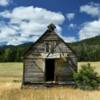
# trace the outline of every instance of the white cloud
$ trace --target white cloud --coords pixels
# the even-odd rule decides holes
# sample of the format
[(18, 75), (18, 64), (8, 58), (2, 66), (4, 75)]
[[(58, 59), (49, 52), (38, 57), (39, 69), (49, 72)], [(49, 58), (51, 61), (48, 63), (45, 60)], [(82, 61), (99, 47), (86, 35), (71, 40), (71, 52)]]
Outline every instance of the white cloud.
[(68, 43), (76, 42), (77, 40), (78, 39), (74, 36), (64, 36), (60, 33), (57, 34), (67, 43)]
[(62, 24), (63, 20), (64, 20), (64, 16), (60, 13), (53, 12), (45, 9), (31, 6), (27, 7), (19, 7), (15, 8), (12, 12), (8, 11), (3, 11), (5, 12), (0, 13), (0, 15), (6, 18), (10, 18), (14, 21), (15, 20), (19, 21), (22, 20), (34, 21), (34, 22), (38, 23), (38, 22), (43, 24), (48, 23), (54, 22), (52, 23), (57, 24)]
[(81, 40), (93, 37), (100, 35), (100, 4), (94, 3), (92, 1), (92, 3), (85, 5), (81, 6), (80, 8), (80, 12), (83, 12), (87, 14), (92, 16), (93, 17), (97, 17), (97, 20), (95, 20), (88, 22), (83, 23), (81, 29), (80, 27), (79, 36), (80, 41)]
[(60, 25), (62, 24), (65, 19), (65, 18), (62, 14), (58, 12), (54, 12), (47, 10), (43, 8), (33, 7), (34, 6), (31, 6), (27, 7), (19, 7), (15, 8), (11, 11), (7, 10), (3, 12), (0, 12), (0, 18), (1, 16), (4, 20), (6, 18), (10, 20), (9, 22), (5, 22), (5, 20), (2, 21), (4, 24), (1, 23), (0, 32), (0, 41), (4, 41), (4, 39), (7, 43), (7, 45), (16, 45), (21, 44), (25, 42), (30, 42), (30, 41), (32, 42), (36, 40), (47, 28), (47, 25), (51, 23), (54, 23), (56, 25), (57, 29), (58, 32), (60, 33), (62, 29), (61, 29)]
[(69, 21), (73, 19), (74, 19), (75, 15), (74, 13), (68, 13), (66, 16)]
[(92, 16), (100, 16), (100, 4), (90, 3), (91, 4), (84, 5), (80, 7), (80, 12), (83, 12), (88, 14)]
[(64, 41), (68, 43), (75, 42), (78, 40), (73, 36), (69, 37), (60, 36), (64, 39)]
[(0, 6), (7, 6), (10, 2), (10, 0), (0, 0)]
[(84, 24), (83, 25), (79, 32), (79, 36), (80, 40), (81, 40), (93, 37), (99, 35), (100, 35), (100, 19), (94, 21), (88, 22)]
[(70, 23), (69, 26), (69, 28), (75, 28), (76, 26), (76, 24)]

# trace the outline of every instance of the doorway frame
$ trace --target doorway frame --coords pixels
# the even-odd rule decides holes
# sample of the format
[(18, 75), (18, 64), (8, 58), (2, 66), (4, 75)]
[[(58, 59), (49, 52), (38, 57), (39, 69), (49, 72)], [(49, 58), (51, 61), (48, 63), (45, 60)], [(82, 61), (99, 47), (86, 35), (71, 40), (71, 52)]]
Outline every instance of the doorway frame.
[[(56, 81), (56, 74), (55, 76), (56, 68), (56, 62), (55, 64), (56, 60), (55, 58), (46, 58), (45, 61), (45, 65), (44, 76), (44, 80), (47, 84), (47, 82), (55, 83)], [(54, 60), (54, 80), (52, 81), (46, 81), (46, 60)]]

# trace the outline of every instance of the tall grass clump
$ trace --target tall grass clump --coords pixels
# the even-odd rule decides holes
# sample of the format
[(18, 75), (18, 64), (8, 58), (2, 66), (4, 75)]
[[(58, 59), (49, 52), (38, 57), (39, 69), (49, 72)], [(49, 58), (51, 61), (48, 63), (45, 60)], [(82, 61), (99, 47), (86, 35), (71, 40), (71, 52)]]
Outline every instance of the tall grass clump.
[(74, 77), (77, 87), (81, 88), (79, 89), (90, 90), (99, 89), (100, 85), (100, 77), (97, 72), (95, 72), (93, 67), (89, 64), (85, 65), (82, 65), (81, 69), (78, 71), (80, 72), (74, 73)]

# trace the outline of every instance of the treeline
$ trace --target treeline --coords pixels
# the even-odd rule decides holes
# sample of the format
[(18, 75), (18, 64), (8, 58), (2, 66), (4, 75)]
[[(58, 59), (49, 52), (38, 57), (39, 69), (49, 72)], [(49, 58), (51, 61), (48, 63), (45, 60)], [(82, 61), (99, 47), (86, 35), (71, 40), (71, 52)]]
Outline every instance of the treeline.
[(76, 46), (74, 44), (72, 47), (76, 54), (78, 58), (78, 61), (100, 61), (100, 45), (99, 44), (97, 45), (93, 45), (83, 44), (85, 43), (81, 44), (80, 46), (80, 44)]
[[(69, 44), (69, 45), (75, 52), (78, 58), (78, 61), (100, 61), (100, 36), (98, 37), (97, 37), (85, 40), (80, 42), (74, 43)], [(1, 47), (0, 50), (0, 62), (21, 62), (23, 59), (23, 55), (26, 50), (30, 47), (31, 44), (32, 46), (32, 43), (28, 43), (26, 44), (25, 44), (17, 46), (11, 46)]]
[(78, 57), (78, 61), (100, 61), (100, 36), (99, 36), (92, 38), (81, 41), (76, 43), (70, 44), (70, 45), (74, 50), (76, 53)]
[(22, 62), (23, 58), (23, 56), (24, 52), (28, 49), (31, 44), (30, 42), (29, 44), (27, 44), (16, 46), (9, 46), (0, 48), (0, 62)]

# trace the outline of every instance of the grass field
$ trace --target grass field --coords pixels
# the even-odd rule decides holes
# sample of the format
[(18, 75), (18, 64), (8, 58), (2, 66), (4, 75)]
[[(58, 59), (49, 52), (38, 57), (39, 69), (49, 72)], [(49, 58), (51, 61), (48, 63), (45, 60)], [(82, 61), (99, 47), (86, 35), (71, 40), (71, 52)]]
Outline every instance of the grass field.
[(78, 64), (78, 68), (79, 70), (81, 66), (84, 65), (88, 64), (89, 63), (93, 68), (94, 66), (95, 71), (99, 73), (100, 75), (100, 61), (96, 62), (79, 62)]
[[(41, 87), (39, 88), (25, 89), (21, 89), (22, 72), (23, 66), (22, 68), (23, 64), (21, 63), (0, 63), (0, 100), (100, 100), (100, 93), (99, 89), (98, 91), (84, 91), (77, 89), (76, 89), (69, 87), (61, 87), (45, 88)], [(99, 65), (100, 67), (100, 62), (91, 62), (91, 65), (95, 67), (98, 72), (100, 72), (100, 70)], [(88, 63), (89, 62), (80, 62), (82, 63), (78, 63), (78, 64), (79, 69), (81, 65)]]
[(17, 81), (21, 81), (22, 77), (23, 69), (23, 64), (21, 63), (0, 63), (0, 82), (6, 82)]

